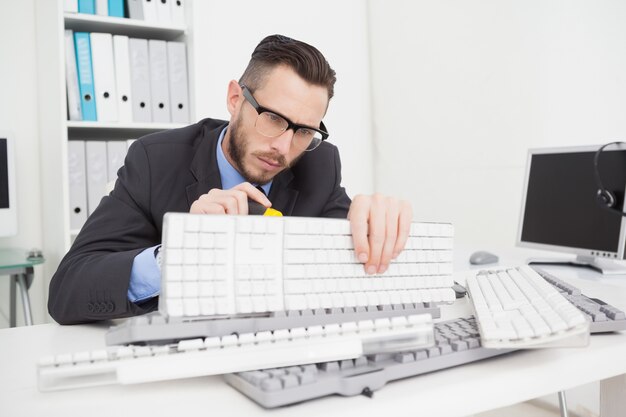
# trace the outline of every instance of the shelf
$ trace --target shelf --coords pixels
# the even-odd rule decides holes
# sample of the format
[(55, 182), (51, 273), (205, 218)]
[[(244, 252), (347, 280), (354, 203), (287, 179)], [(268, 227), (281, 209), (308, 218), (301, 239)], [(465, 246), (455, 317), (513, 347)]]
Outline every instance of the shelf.
[(173, 40), (185, 34), (186, 28), (181, 26), (162, 25), (140, 20), (124, 18), (75, 13), (64, 13), (65, 29), (70, 29), (75, 31), (92, 32), (105, 32), (117, 35), (125, 35), (131, 37), (135, 37), (168, 40)]
[(66, 125), (68, 129), (68, 139), (94, 140), (103, 139), (111, 139), (113, 136), (119, 138), (123, 137), (128, 138), (136, 138), (150, 133), (179, 128), (186, 126), (188, 124), (172, 123), (136, 123), (130, 122), (126, 123), (114, 122), (100, 122), (78, 121), (66, 121)]
[(67, 121), (67, 127), (70, 129), (92, 129), (96, 130), (107, 129), (114, 130), (112, 129), (125, 130), (145, 130), (158, 131), (183, 127), (187, 124), (175, 123), (156, 123), (118, 122), (103, 122), (81, 121)]

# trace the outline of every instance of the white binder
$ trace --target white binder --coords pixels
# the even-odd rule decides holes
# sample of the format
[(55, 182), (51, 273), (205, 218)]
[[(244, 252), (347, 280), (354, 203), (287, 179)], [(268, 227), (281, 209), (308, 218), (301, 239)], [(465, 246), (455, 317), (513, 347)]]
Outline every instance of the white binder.
[(91, 33), (90, 37), (92, 52), (92, 63), (93, 67), (97, 117), (97, 121), (118, 121), (117, 102), (117, 97), (115, 83), (114, 61), (113, 50), (112, 35), (108, 33)]
[(77, 13), (78, 11), (78, 0), (64, 0), (64, 11), (70, 13)]
[(82, 116), (80, 98), (80, 93), (78, 81), (73, 31), (71, 30), (64, 30), (65, 42), (65, 69), (68, 106), (69, 120), (82, 121)]
[(130, 19), (144, 20), (143, 7), (143, 0), (126, 0), (128, 9), (128, 15)]
[(157, 18), (157, 23), (164, 25), (171, 25), (171, 11), (170, 0), (156, 0)]
[(170, 5), (171, 17), (171, 21), (172, 25), (176, 26), (180, 26), (184, 27), (186, 24), (185, 19), (185, 15), (184, 2), (187, 0), (169, 0)]
[(150, 63), (150, 86), (152, 103), (151, 110), (153, 122), (167, 123), (171, 122), (170, 111), (168, 72), (167, 51), (166, 41), (160, 40), (148, 40)]
[(96, 15), (108, 16), (108, 0), (95, 0), (95, 5)]
[(121, 122), (130, 122), (133, 120), (132, 109), (131, 79), (130, 73), (129, 50), (129, 37), (120, 35), (113, 35), (115, 66), (115, 74), (118, 103), (118, 120)]
[(72, 140), (68, 142), (68, 164), (69, 194), (70, 216), (70, 229), (80, 229), (85, 222), (88, 214), (87, 201), (86, 169), (85, 158), (85, 141)]
[(117, 171), (124, 165), (124, 161), (127, 153), (127, 146), (126, 141), (117, 140), (119, 141), (106, 141), (107, 151), (107, 182), (115, 181), (117, 178)]
[(154, 23), (158, 22), (157, 13), (157, 2), (161, 0), (127, 0), (128, 9), (130, 18)]
[(177, 123), (187, 123), (190, 121), (189, 104), (186, 50), (185, 44), (181, 42), (167, 42), (167, 49), (169, 82), (171, 117), (171, 121)]
[(107, 181), (107, 150), (105, 141), (86, 141), (86, 156), (87, 178), (87, 200), (88, 212), (90, 216), (97, 207), (105, 193)]
[(144, 20), (148, 22), (157, 23), (158, 21), (157, 8), (157, 4), (160, 0), (142, 0), (143, 6), (143, 10)]
[(151, 107), (150, 74), (148, 50), (148, 41), (145, 39), (129, 38), (129, 54), (131, 78), (132, 113), (134, 122), (152, 122)]

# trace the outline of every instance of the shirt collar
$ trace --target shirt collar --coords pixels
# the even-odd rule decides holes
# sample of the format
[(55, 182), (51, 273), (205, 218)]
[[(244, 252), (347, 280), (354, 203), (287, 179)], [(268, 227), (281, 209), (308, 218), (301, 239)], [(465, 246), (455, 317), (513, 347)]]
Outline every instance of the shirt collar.
[[(235, 169), (225, 157), (222, 147), (223, 140), (228, 127), (228, 126), (222, 130), (217, 143), (217, 162), (222, 184), (222, 189), (226, 190), (234, 187), (246, 181), (244, 177)], [(273, 180), (270, 180), (267, 184), (260, 185), (266, 195), (269, 195)], [(259, 184), (254, 184), (252, 185), (256, 186)]]

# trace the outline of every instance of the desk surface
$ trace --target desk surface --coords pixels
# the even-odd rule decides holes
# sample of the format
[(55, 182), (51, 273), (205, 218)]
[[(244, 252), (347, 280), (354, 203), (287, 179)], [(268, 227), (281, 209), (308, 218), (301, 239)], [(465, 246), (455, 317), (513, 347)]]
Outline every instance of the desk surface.
[[(37, 389), (36, 364), (41, 356), (102, 348), (107, 324), (71, 326), (46, 325), (0, 330), (0, 415), (15, 416), (66, 416), (69, 409), (88, 412), (89, 416), (132, 414), (145, 411), (146, 415), (216, 414), (222, 416), (236, 415), (313, 416), (416, 416), (462, 416), (497, 408), (626, 373), (626, 333), (595, 335), (587, 348), (533, 350), (521, 351), (484, 361), (392, 383), (376, 392), (372, 399), (361, 396), (346, 398), (334, 396), (275, 410), (264, 410), (222, 381), (219, 376), (126, 386), (109, 386), (41, 394)], [(550, 266), (547, 269), (581, 288), (585, 294), (600, 298), (622, 309), (626, 309), (626, 276), (605, 279), (589, 270)], [(468, 314), (470, 307), (465, 298), (441, 311), (444, 319)]]

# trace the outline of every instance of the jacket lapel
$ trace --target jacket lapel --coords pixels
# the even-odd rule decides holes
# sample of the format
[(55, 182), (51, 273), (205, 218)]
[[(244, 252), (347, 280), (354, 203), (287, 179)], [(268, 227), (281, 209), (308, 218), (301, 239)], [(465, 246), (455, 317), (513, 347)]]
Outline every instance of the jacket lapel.
[(190, 170), (197, 182), (191, 184), (186, 187), (187, 198), (189, 209), (193, 202), (197, 200), (201, 195), (205, 194), (214, 188), (222, 188), (221, 179), (217, 163), (216, 152), (216, 148), (220, 133), (227, 126), (227, 121), (213, 129), (209, 129), (208, 127), (204, 127), (193, 159), (190, 166)]

